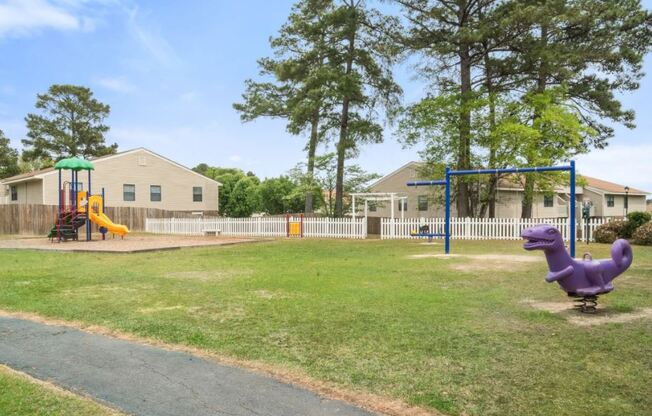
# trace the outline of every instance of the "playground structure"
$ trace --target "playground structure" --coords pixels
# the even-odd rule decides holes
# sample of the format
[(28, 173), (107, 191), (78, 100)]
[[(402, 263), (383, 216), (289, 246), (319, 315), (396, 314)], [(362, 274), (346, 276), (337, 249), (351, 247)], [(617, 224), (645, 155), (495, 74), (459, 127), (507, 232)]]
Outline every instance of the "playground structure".
[(444, 180), (419, 181), (407, 182), (408, 186), (445, 186), (445, 219), (444, 234), (437, 233), (427, 234), (416, 233), (415, 236), (445, 237), (445, 253), (450, 255), (451, 241), (451, 177), (456, 176), (493, 174), (524, 173), (534, 173), (566, 171), (570, 172), (570, 187), (569, 238), (570, 257), (575, 258), (576, 234), (575, 214), (576, 210), (576, 170), (574, 161), (570, 161), (569, 165), (559, 166), (534, 167), (516, 168), (490, 169), (466, 170), (453, 170), (446, 168)]
[[(368, 219), (369, 206), (369, 202), (390, 202), (391, 219), (395, 217), (395, 210), (394, 201), (406, 201), (408, 197), (394, 192), (389, 192), (385, 193), (351, 193), (352, 203), (351, 207), (352, 217), (355, 221), (356, 215), (356, 199), (358, 198), (364, 200), (364, 215), (365, 219)], [(400, 210), (402, 220), (404, 217), (405, 210)]]
[[(104, 240), (108, 232), (122, 237), (130, 232), (126, 226), (113, 223), (104, 213), (105, 208), (104, 203), (105, 199), (103, 188), (101, 194), (93, 195), (91, 191), (91, 171), (95, 169), (91, 162), (77, 158), (69, 158), (58, 161), (54, 168), (58, 171), (58, 205), (56, 222), (47, 237), (54, 241), (79, 240), (79, 229), (85, 226), (86, 234), (86, 241), (90, 241), (92, 237), (91, 223), (97, 224)], [(83, 184), (79, 182), (79, 171), (88, 171), (87, 191), (82, 190)], [(62, 182), (64, 170), (71, 170), (71, 181)]]
[(566, 252), (561, 234), (557, 229), (549, 225), (539, 225), (522, 231), (522, 236), (526, 241), (524, 245), (524, 250), (544, 250), (550, 271), (545, 280), (549, 282), (557, 282), (564, 291), (578, 302), (575, 308), (585, 313), (596, 313), (598, 296), (611, 292), (614, 288), (612, 281), (630, 267), (633, 260), (633, 254), (630, 244), (624, 239), (617, 240), (613, 243), (611, 251), (611, 259), (593, 260), (590, 254), (586, 253), (582, 259), (574, 259)]

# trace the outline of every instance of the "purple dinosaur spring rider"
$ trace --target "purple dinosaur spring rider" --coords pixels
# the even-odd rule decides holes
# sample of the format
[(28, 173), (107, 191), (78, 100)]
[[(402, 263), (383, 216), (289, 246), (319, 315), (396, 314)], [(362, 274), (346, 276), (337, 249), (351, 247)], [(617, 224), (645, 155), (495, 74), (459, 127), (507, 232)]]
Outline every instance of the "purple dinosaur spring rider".
[(609, 293), (614, 289), (612, 280), (629, 268), (633, 259), (633, 255), (631, 247), (627, 240), (619, 239), (613, 243), (611, 251), (611, 259), (593, 260), (590, 254), (586, 253), (582, 260), (574, 259), (567, 253), (561, 234), (557, 229), (549, 225), (537, 225), (522, 232), (522, 237), (527, 240), (524, 244), (524, 250), (543, 250), (546, 256), (550, 271), (545, 280), (549, 282), (557, 281), (563, 290), (578, 303), (576, 308), (585, 313), (596, 313), (598, 295)]

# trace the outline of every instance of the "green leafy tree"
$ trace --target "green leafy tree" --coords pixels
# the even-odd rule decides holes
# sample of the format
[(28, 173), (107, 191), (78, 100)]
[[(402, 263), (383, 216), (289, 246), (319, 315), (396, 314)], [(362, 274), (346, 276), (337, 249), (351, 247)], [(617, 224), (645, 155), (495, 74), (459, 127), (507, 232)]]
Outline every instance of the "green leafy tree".
[(379, 119), (379, 111), (383, 110), (391, 114), (398, 105), (402, 90), (399, 85), (394, 82), (391, 67), (395, 54), (392, 40), (385, 37), (385, 33), (378, 28), (394, 27), (395, 19), (385, 16), (370, 8), (364, 0), (341, 0), (330, 17), (337, 37), (338, 53), (330, 58), (329, 64), (337, 73), (335, 96), (341, 105), (338, 129), (338, 139), (335, 147), (337, 159), (336, 168), (335, 203), (334, 212), (336, 216), (342, 216), (345, 209), (344, 203), (346, 160), (356, 154), (362, 144), (382, 142), (384, 129)]
[[(458, 105), (442, 107), (449, 111), (447, 124), (454, 127), (445, 140), (451, 145), (448, 152), (453, 158), (453, 166), (458, 169), (470, 169), (474, 163), (472, 151), (477, 144), (474, 140), (472, 115), (480, 95), (479, 87), (493, 84), (484, 83), (482, 77), (474, 81), (473, 73), (485, 74), (485, 80), (492, 80), (494, 75), (482, 70), (482, 65), (491, 62), (490, 52), (505, 51), (505, 42), (509, 38), (493, 29), (505, 27), (504, 21), (502, 25), (492, 25), (489, 23), (499, 19), (495, 10), (502, 2), (495, 0), (396, 0), (401, 5), (408, 22), (407, 31), (400, 41), (409, 49), (422, 55), (423, 59), (420, 69), (421, 74), (431, 83), (436, 92), (456, 101)], [(456, 202), (458, 215), (464, 218), (471, 215), (472, 196), (468, 181), (463, 179), (458, 181)]]
[[(281, 28), (278, 35), (269, 41), (274, 53), (274, 58), (259, 59), (260, 75), (270, 81), (246, 80), (246, 90), (243, 96), (243, 102), (234, 104), (234, 108), (240, 112), (242, 120), (246, 122), (262, 117), (280, 118), (287, 120), (287, 130), (291, 133), (297, 135), (307, 132), (309, 138), (306, 148), (307, 154), (306, 177), (311, 178), (314, 172), (315, 156), (319, 142), (323, 140), (328, 129), (328, 118), (332, 112), (333, 101), (328, 99), (328, 91), (332, 82), (332, 71), (326, 64), (328, 56), (332, 53), (329, 43), (331, 29), (327, 17), (334, 9), (333, 0), (301, 0), (294, 5), (286, 23)], [(314, 195), (308, 190), (305, 195), (305, 212), (310, 213), (314, 207)]]
[(260, 183), (258, 190), (260, 198), (261, 210), (267, 214), (274, 215), (288, 213), (301, 213), (304, 207), (302, 195), (298, 190), (298, 185), (287, 176), (281, 176), (279, 177), (266, 179)]
[(247, 176), (243, 176), (235, 183), (229, 193), (228, 201), (226, 203), (223, 214), (229, 217), (248, 217), (259, 210), (260, 206), (260, 196), (258, 192), (258, 183), (251, 177)]
[(41, 110), (40, 114), (28, 114), (25, 120), (28, 128), (28, 138), (21, 140), (26, 147), (22, 156), (27, 160), (44, 159), (59, 160), (66, 157), (77, 157), (88, 158), (102, 156), (116, 152), (117, 144), (105, 145), (105, 135), (109, 128), (104, 122), (110, 112), (110, 107), (95, 99), (91, 90), (85, 87), (72, 85), (52, 85), (46, 93), (37, 95), (36, 109)]
[[(569, 111), (582, 123), (582, 142), (572, 141), (576, 147), (571, 151), (566, 145), (558, 153), (571, 156), (595, 146), (602, 148), (613, 133), (611, 122), (632, 126), (633, 112), (623, 109), (614, 92), (635, 90), (642, 75), (641, 64), (650, 44), (650, 17), (637, 0), (619, 1), (578, 0), (572, 1), (542, 0), (395, 0), (401, 5), (408, 23), (405, 35), (399, 37), (401, 43), (421, 56), (420, 74), (434, 87), (425, 107), (435, 105), (440, 115), (445, 117), (446, 134), (441, 140), (429, 139), (431, 150), (441, 149), (446, 142), (452, 166), (464, 169), (478, 167), (499, 168), (518, 157), (533, 160), (548, 160), (548, 142), (557, 142), (555, 137), (539, 136), (538, 146), (529, 148), (530, 154), (512, 154), (526, 149), (517, 143), (506, 141), (518, 136), (516, 126), (498, 131), (502, 118), (510, 118), (513, 106), (538, 111), (541, 107), (532, 103), (533, 97), (544, 97), (548, 89), (564, 89), (563, 103), (557, 100), (559, 115)], [(480, 216), (488, 203), (490, 216), (494, 214), (495, 189), (500, 176), (491, 174), (486, 185), (486, 199), (473, 186), (473, 181), (460, 179), (457, 184), (457, 213), (462, 216), (477, 212), (475, 207), (480, 206)], [(526, 194), (531, 195), (540, 175), (526, 175)], [(532, 132), (527, 123), (542, 115), (534, 112), (527, 118), (518, 117), (527, 122), (520, 131)], [(531, 199), (526, 198), (522, 213), (525, 218), (531, 215)], [(425, 129), (427, 118), (413, 121), (413, 127)], [(431, 101), (443, 95), (444, 101)], [(435, 121), (436, 127), (442, 127), (442, 121)]]
[(18, 152), (10, 146), (10, 140), (5, 136), (3, 131), (0, 129), (0, 179), (10, 177), (19, 174), (20, 172)]
[[(316, 157), (316, 172), (314, 177), (314, 181), (310, 182), (303, 180), (304, 175), (304, 167), (300, 164), (290, 172), (290, 177), (297, 183), (312, 187), (314, 193), (320, 196), (320, 202), (324, 214), (331, 217), (337, 216), (336, 207), (337, 167), (337, 153), (326, 153), (328, 154)], [(351, 193), (366, 192), (369, 188), (370, 183), (382, 176), (380, 175), (367, 172), (357, 164), (353, 164), (345, 166), (344, 185), (345, 196), (343, 199), (343, 209), (346, 211), (350, 210), (351, 199), (346, 196)]]
[[(245, 172), (236, 168), (229, 168), (213, 167), (202, 163), (193, 168), (194, 171), (221, 183), (219, 191), (219, 213), (225, 216), (247, 216), (260, 209), (258, 204), (250, 209), (251, 201), (246, 201), (247, 206), (241, 209), (237, 207), (237, 202), (232, 202), (233, 194), (236, 187), (241, 180), (246, 179), (249, 181), (240, 185), (240, 189), (236, 192), (243, 192), (245, 186), (249, 186), (249, 183), (256, 187), (260, 184), (259, 178), (252, 172)], [(251, 213), (247, 215), (241, 215), (247, 212), (251, 209)], [(242, 195), (236, 195), (237, 198), (242, 198)], [(256, 193), (258, 189), (254, 189), (252, 192)]]
[[(549, 89), (561, 87), (566, 91), (567, 103), (574, 106), (582, 122), (592, 134), (585, 135), (582, 145), (585, 149), (595, 146), (601, 148), (606, 146), (614, 131), (612, 125), (617, 122), (630, 128), (634, 127), (634, 112), (623, 107), (615, 92), (636, 90), (643, 75), (642, 68), (643, 59), (650, 47), (652, 36), (649, 12), (642, 8), (639, 0), (605, 0), (548, 1), (525, 0), (518, 2), (519, 21), (530, 29), (514, 39), (512, 46), (516, 56), (518, 80), (517, 84), (532, 92), (543, 93)], [(526, 193), (531, 193), (535, 186), (537, 176), (527, 175)], [(532, 200), (525, 199), (522, 217), (531, 217)], [(541, 117), (537, 112), (532, 117)]]

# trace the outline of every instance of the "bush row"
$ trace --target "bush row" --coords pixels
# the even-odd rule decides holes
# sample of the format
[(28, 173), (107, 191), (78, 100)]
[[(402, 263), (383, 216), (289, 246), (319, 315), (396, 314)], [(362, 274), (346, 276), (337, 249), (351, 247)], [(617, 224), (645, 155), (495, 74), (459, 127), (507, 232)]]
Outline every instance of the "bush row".
[(630, 239), (634, 244), (645, 245), (652, 245), (652, 215), (647, 212), (632, 212), (627, 215), (627, 221), (618, 220), (609, 222), (598, 227), (594, 232), (594, 238), (597, 243), (612, 243), (619, 238)]

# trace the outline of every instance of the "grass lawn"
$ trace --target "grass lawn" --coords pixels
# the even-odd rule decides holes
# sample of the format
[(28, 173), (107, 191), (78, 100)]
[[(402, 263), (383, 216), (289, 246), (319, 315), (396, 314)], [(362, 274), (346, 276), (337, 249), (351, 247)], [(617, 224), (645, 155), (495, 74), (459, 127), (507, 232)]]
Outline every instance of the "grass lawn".
[(4, 367), (0, 366), (0, 415), (16, 415), (25, 416), (29, 415), (66, 416), (117, 416), (123, 414), (91, 401), (60, 390), (37, 383)]
[[(410, 255), (442, 253), (442, 246), (429, 246), (413, 241), (277, 241), (266, 243), (130, 255), (0, 251), (0, 309), (38, 313), (44, 316), (95, 324), (171, 343), (184, 344), (242, 359), (262, 361), (276, 366), (298, 370), (314, 378), (408, 402), (453, 415), (652, 415), (652, 323), (649, 318), (594, 326), (578, 326), (568, 320), (568, 315), (534, 309), (528, 302), (569, 302), (557, 285), (543, 282), (547, 267), (542, 252), (525, 253), (520, 242), (454, 242), (454, 253), (532, 255), (541, 261), (512, 261), (498, 258), (479, 260), (468, 257), (414, 259)], [(616, 291), (600, 300), (611, 312), (623, 314), (652, 307), (652, 248), (636, 247), (634, 264), (628, 273), (615, 281)], [(609, 246), (590, 245), (595, 257), (608, 257)]]

